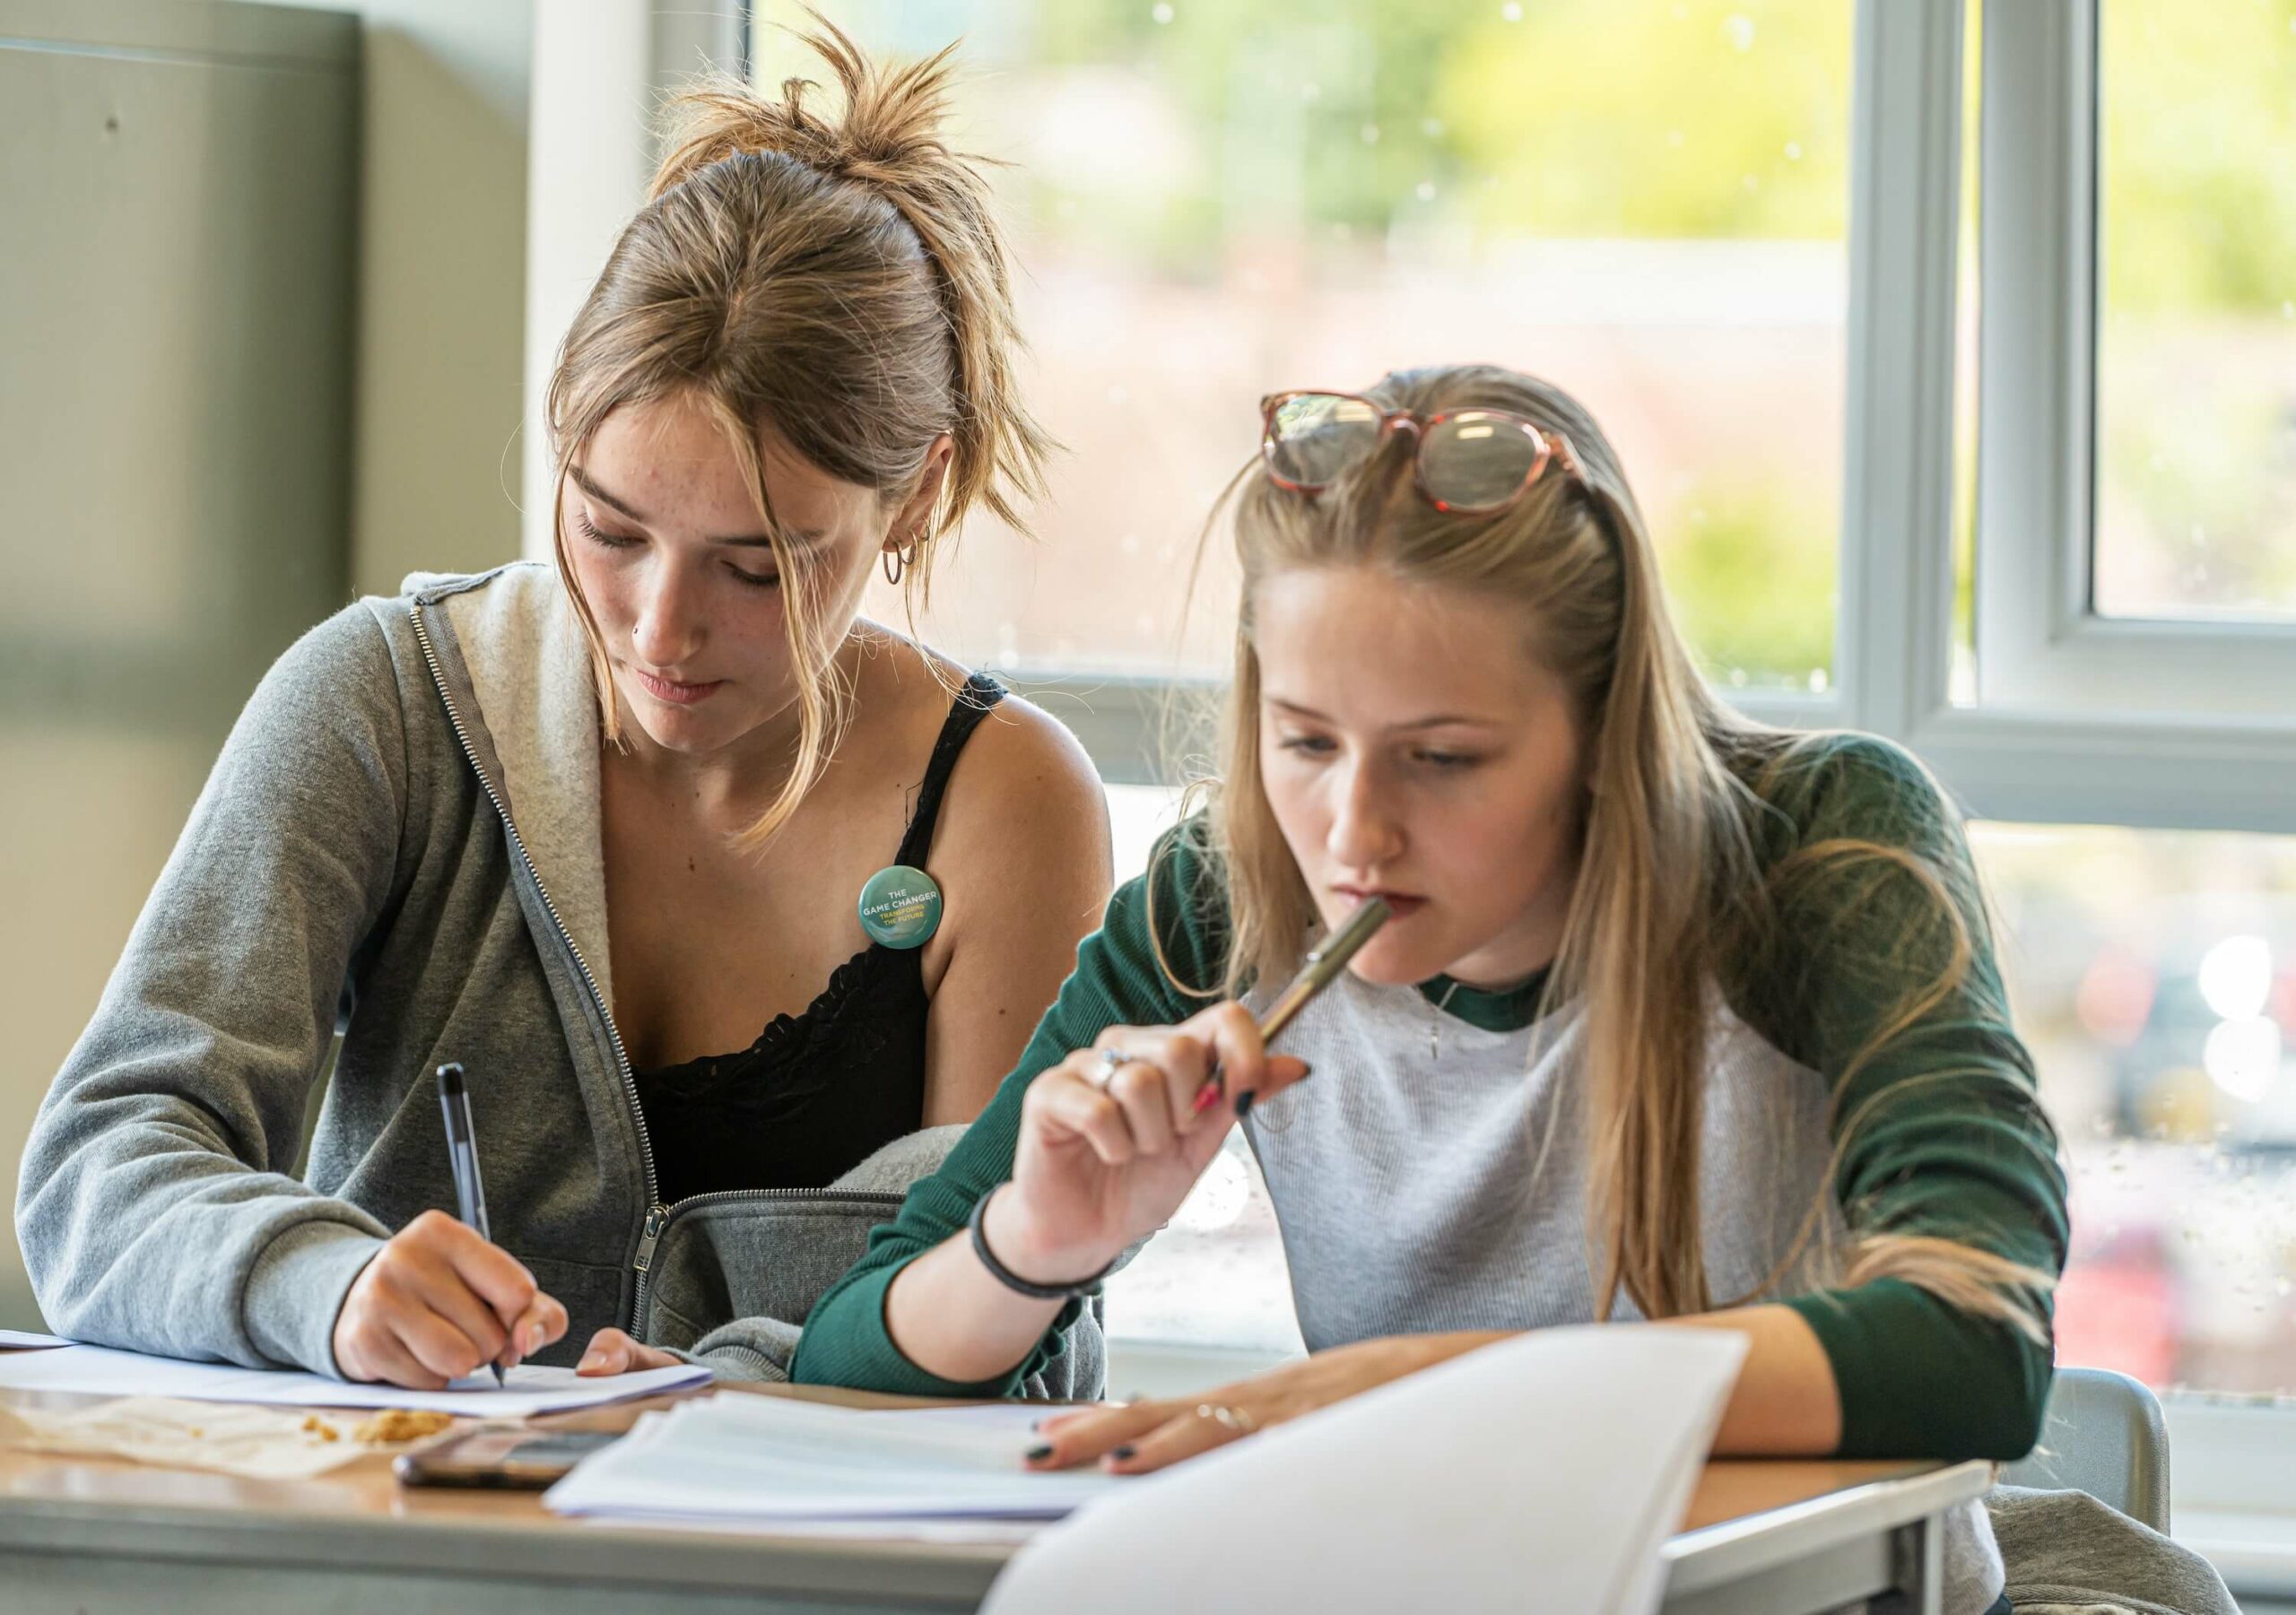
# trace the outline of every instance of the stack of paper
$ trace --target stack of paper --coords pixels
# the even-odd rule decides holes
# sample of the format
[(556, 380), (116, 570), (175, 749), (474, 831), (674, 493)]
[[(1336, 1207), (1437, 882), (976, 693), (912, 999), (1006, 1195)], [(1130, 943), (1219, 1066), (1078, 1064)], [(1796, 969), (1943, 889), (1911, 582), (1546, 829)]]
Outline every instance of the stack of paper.
[(544, 1498), (547, 1506), (560, 1513), (755, 1524), (779, 1522), (1047, 1519), (1061, 1515), (1126, 1482), (1094, 1471), (1039, 1473), (1025, 1469), (1022, 1454), (1036, 1440), (1030, 1425), (1048, 1411), (1040, 1404), (895, 1412), (852, 1411), (771, 1396), (721, 1395), (646, 1416), (622, 1442), (587, 1458)]
[(569, 1368), (522, 1365), (507, 1371), (507, 1388), (498, 1388), (491, 1374), (469, 1376), (434, 1393), (380, 1385), (346, 1383), (304, 1372), (256, 1369), (153, 1356), (78, 1344), (56, 1350), (0, 1353), (0, 1387), (114, 1395), (144, 1395), (293, 1406), (426, 1409), (468, 1416), (513, 1418), (595, 1406), (706, 1383), (713, 1376), (706, 1366), (690, 1365), (606, 1377), (579, 1378)]
[(0, 1329), (0, 1350), (48, 1349), (65, 1346), (70, 1343), (59, 1337), (38, 1333)]

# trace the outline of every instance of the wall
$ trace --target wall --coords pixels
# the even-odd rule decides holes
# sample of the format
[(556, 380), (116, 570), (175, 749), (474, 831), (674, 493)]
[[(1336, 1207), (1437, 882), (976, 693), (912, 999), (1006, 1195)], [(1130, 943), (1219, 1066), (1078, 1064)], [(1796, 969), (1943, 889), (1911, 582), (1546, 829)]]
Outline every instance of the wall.
[(533, 0), (370, 0), (352, 8), (362, 13), (364, 56), (359, 328), (352, 536), (352, 581), (360, 593), (394, 593), (408, 571), (478, 569), (514, 557), (519, 550), (520, 421), (526, 326), (526, 117), (535, 22)]
[(519, 423), (525, 343), (527, 67), (532, 30), (531, 0), (375, 0), (368, 4), (361, 308), (352, 538), (352, 579), (362, 592), (394, 592), (407, 570), (473, 570), (511, 558), (518, 552)]
[(275, 0), (294, 8), (358, 13), (363, 56), (357, 367), (351, 543), (352, 587), (359, 593), (395, 594), (407, 572), (483, 569), (518, 554), (526, 273), (527, 107), (535, 30), (535, 0)]
[[(178, 508), (220, 479), (259, 513), (263, 491), (239, 486), (264, 458), (243, 442), (208, 441), (219, 430), (166, 386), (100, 323), (80, 331), (89, 369), (111, 376), (130, 435), (149, 426), (135, 411), (166, 409), (201, 449), (178, 465), (103, 466), (109, 484), (78, 491), (15, 431), (11, 520), (0, 533), (15, 586), (0, 676), (0, 763), (14, 783), (0, 801), (0, 1012), (9, 1027), (9, 1060), (0, 1066), (0, 1163), (14, 1164), (39, 1098), (83, 1027), (244, 693), (286, 638), (352, 592), (393, 592), (406, 570), (480, 568), (517, 555), (526, 326), (526, 113), (534, 26), (532, 0), (370, 0), (361, 11), (362, 65), (354, 264), (330, 271), (355, 284), (348, 379), (328, 384), (351, 394), (349, 482), (267, 550), (217, 536), (216, 511)], [(297, 621), (218, 618), (213, 604), (283, 593), (278, 568), (309, 564), (332, 580), (297, 607)], [(181, 175), (152, 208), (188, 207), (193, 226), (216, 194), (268, 171), (237, 158), (218, 172)], [(0, 1224), (0, 1326), (39, 1326), (8, 1219)], [(257, 343), (241, 330), (173, 332), (236, 387)], [(46, 422), (57, 402), (24, 395), (23, 366), (0, 366), (0, 421)], [(196, 689), (170, 671), (187, 623), (232, 648), (204, 659)], [(152, 264), (138, 285), (165, 294), (189, 272), (183, 260)], [(123, 0), (122, 16), (153, 15), (196, 0)], [(88, 514), (99, 495), (105, 516), (87, 535), (58, 525)], [(113, 0), (83, 13), (109, 16)]]

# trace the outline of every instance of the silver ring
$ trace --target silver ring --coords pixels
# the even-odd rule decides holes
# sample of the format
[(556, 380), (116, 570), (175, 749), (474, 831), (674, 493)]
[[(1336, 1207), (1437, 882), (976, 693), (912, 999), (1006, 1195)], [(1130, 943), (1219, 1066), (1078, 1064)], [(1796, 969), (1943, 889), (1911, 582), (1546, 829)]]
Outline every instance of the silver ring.
[(1232, 1433), (1239, 1435), (1249, 1435), (1257, 1432), (1257, 1424), (1250, 1415), (1237, 1408), (1223, 1404), (1200, 1403), (1195, 1410), (1196, 1417), (1210, 1419)]
[(1130, 1061), (1131, 1057), (1121, 1049), (1111, 1046), (1100, 1050), (1100, 1068), (1087, 1076), (1087, 1081), (1100, 1091), (1106, 1093), (1116, 1072)]

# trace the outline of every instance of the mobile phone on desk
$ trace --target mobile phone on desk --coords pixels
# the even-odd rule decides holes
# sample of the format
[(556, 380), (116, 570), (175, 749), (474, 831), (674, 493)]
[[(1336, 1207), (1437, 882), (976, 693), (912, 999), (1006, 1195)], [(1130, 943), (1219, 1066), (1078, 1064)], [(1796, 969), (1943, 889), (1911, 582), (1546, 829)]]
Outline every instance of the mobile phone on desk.
[(556, 1482), (582, 1458), (620, 1439), (620, 1432), (595, 1430), (548, 1430), (506, 1424), (483, 1424), (445, 1433), (429, 1444), (399, 1454), (393, 1461), (393, 1472), (402, 1485), (540, 1490)]

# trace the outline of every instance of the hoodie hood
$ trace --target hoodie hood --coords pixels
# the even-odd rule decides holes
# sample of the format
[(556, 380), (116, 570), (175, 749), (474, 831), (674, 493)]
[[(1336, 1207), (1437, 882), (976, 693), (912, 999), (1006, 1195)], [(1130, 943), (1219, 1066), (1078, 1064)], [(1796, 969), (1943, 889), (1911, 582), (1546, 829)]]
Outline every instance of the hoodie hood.
[(461, 716), (480, 773), (509, 817), (550, 902), (592, 974), (609, 1012), (613, 1003), (601, 831), (599, 706), (586, 635), (554, 567), (522, 560), (476, 577), (409, 576), (403, 587), (439, 653), (445, 696)]

